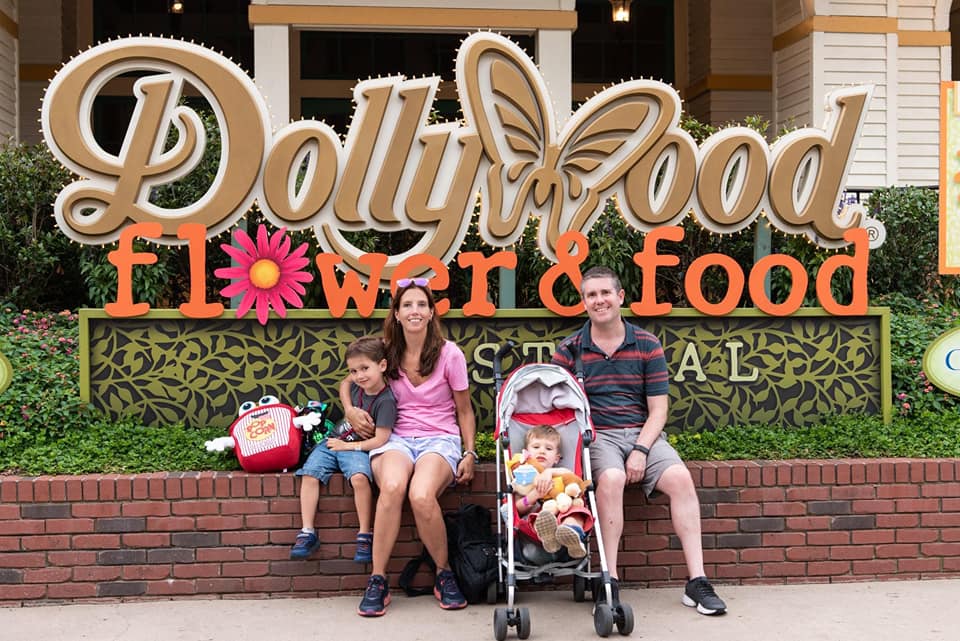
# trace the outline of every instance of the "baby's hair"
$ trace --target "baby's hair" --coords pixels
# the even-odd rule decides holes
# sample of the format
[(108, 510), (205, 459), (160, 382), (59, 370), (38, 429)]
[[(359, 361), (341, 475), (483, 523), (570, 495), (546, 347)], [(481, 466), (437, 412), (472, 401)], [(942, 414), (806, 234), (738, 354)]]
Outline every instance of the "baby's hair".
[(539, 438), (554, 442), (557, 448), (559, 454), (561, 450), (562, 440), (560, 434), (554, 426), (548, 425), (537, 425), (528, 430), (525, 436), (525, 445), (530, 443), (531, 439), (535, 438)]
[(363, 336), (350, 343), (346, 349), (345, 355), (345, 359), (360, 356), (365, 356), (375, 363), (378, 363), (386, 358), (386, 347), (381, 337), (377, 336)]

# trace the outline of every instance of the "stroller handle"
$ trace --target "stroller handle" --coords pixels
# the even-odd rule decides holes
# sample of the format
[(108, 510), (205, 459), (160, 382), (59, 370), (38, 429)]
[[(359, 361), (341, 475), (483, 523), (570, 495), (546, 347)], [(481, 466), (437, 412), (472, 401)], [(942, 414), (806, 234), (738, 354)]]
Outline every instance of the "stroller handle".
[(499, 395), (501, 384), (503, 380), (502, 371), (502, 360), (504, 356), (515, 348), (517, 343), (512, 340), (508, 339), (504, 345), (499, 348), (493, 358), (493, 371), (496, 391)]

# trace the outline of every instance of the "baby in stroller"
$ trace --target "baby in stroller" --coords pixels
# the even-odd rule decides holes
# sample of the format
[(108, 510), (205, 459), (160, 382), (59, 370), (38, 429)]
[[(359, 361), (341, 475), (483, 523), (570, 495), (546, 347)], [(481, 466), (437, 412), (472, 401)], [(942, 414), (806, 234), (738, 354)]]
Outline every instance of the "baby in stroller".
[[(594, 520), (592, 514), (582, 504), (574, 503), (565, 511), (555, 514), (551, 511), (543, 509), (543, 502), (553, 487), (555, 477), (573, 473), (569, 470), (558, 466), (562, 456), (562, 440), (556, 426), (546, 425), (537, 425), (526, 431), (524, 451), (528, 461), (535, 461), (540, 470), (529, 487), (525, 486), (514, 494), (517, 513), (521, 518), (516, 527), (530, 537), (538, 539), (545, 553), (552, 555), (564, 548), (571, 559), (580, 559), (587, 555), (586, 534), (592, 528)], [(540, 556), (524, 545), (524, 556)], [(531, 537), (531, 530), (536, 535)]]

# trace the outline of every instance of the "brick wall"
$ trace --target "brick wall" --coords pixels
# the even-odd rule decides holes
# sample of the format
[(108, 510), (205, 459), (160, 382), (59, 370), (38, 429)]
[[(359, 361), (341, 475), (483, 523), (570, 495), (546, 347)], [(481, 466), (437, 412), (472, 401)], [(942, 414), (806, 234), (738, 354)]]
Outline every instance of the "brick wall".
[[(317, 520), (322, 546), (309, 561), (290, 561), (287, 556), (300, 518), (296, 482), (291, 475), (204, 472), (40, 477), (0, 477), (0, 604), (202, 596), (212, 598), (276, 595), (311, 596), (360, 591), (369, 569), (351, 562), (356, 523), (352, 498), (339, 476), (321, 497)], [(702, 503), (704, 549), (708, 573), (720, 583), (773, 583), (908, 579), (960, 575), (960, 460), (865, 460), (689, 463)], [(686, 577), (681, 553), (664, 500), (646, 501), (638, 491), (629, 491), (626, 502), (627, 523), (620, 560), (623, 582), (645, 586), (677, 584)], [(495, 469), (483, 464), (470, 491), (449, 492), (442, 501), (446, 509), (467, 501), (494, 505)], [(420, 551), (411, 516), (406, 513), (390, 570), (393, 581), (406, 560)]]

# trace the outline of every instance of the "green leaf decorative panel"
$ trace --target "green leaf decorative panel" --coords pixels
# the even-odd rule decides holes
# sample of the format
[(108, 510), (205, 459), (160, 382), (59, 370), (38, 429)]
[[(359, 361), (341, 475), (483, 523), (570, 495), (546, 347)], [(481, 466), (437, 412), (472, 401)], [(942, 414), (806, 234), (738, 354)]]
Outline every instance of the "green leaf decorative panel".
[[(356, 337), (381, 331), (384, 311), (368, 319), (353, 315), (333, 319), (325, 310), (291, 310), (286, 319), (273, 318), (263, 327), (252, 318), (189, 319), (167, 309), (136, 318), (110, 318), (98, 309), (81, 311), (82, 395), (96, 406), (112, 416), (133, 415), (152, 425), (176, 423), (229, 427), (241, 403), (271, 393), (292, 406), (311, 400), (336, 400), (336, 389), (345, 374), (341, 359), (345, 346)], [(725, 424), (762, 422), (791, 426), (813, 423), (820, 415), (842, 413), (889, 414), (890, 389), (888, 311), (873, 308), (866, 317), (834, 317), (817, 310), (804, 310), (788, 318), (770, 317), (745, 309), (723, 317), (705, 317), (689, 310), (676, 310), (666, 317), (631, 319), (657, 335), (663, 343), (671, 374), (669, 429), (709, 429)], [(471, 390), (481, 430), (493, 428), (495, 395), (491, 361), (498, 347), (510, 339), (519, 346), (503, 360), (504, 374), (525, 363), (548, 360), (556, 344), (583, 324), (584, 318), (562, 318), (540, 310), (508, 310), (489, 318), (466, 318), (454, 311), (443, 317), (445, 331), (466, 353), (471, 379)]]

